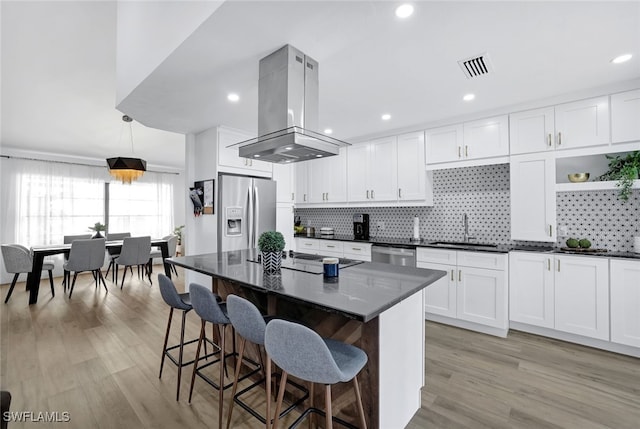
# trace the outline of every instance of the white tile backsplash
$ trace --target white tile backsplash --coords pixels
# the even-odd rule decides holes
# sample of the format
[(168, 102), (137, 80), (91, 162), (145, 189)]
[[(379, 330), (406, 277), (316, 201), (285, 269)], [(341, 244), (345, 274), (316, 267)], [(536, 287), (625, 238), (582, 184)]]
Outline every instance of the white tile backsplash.
[[(463, 237), (462, 213), (467, 213), (469, 220), (469, 233), (479, 242), (503, 244), (514, 244), (510, 239), (510, 209), (509, 164), (494, 165), (433, 171), (434, 193), (434, 207), (320, 208), (296, 209), (296, 215), (300, 216), (303, 225), (315, 226), (317, 230), (324, 226), (334, 227), (336, 234), (352, 234), (352, 216), (356, 213), (369, 213), (372, 237), (379, 236), (408, 239), (412, 237), (414, 216), (419, 216), (421, 237), (431, 240), (460, 241)], [(640, 235), (640, 190), (634, 190), (628, 202), (624, 203), (617, 198), (617, 189), (607, 191), (567, 192), (557, 193), (557, 227), (566, 226), (572, 237), (582, 238), (589, 237), (594, 247), (605, 248), (611, 251), (632, 251), (634, 236)], [(375, 231), (378, 220), (384, 222), (385, 230)], [(559, 237), (557, 245), (564, 245), (565, 237)], [(547, 243), (523, 243), (544, 246)]]

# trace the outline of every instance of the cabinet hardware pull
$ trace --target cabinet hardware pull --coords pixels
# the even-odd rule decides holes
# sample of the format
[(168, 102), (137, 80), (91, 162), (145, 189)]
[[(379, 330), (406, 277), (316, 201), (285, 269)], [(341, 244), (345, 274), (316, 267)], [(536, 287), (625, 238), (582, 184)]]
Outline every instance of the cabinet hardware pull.
[(459, 283), (461, 280), (461, 276), (462, 272), (463, 271), (459, 270), (459, 274), (458, 279)]
[(461, 158), (461, 148), (462, 147), (458, 146), (458, 158)]
[(552, 145), (552, 135), (550, 132), (548, 135), (548, 146), (551, 147)]
[(402, 198), (401, 188), (398, 188), (398, 197), (401, 198)]
[(366, 193), (366, 198), (369, 199), (370, 198), (369, 195), (369, 190), (367, 190)]
[(307, 198), (306, 194), (307, 193), (303, 194), (303, 201), (305, 201), (305, 203)]
[(558, 132), (558, 143), (557, 143), (559, 147), (561, 144), (561, 132)]
[(327, 245), (328, 248), (333, 248), (336, 246), (332, 245)]
[(305, 246), (312, 246), (312, 243), (304, 243)]
[(294, 201), (294, 193), (291, 193), (291, 200)]
[(559, 273), (560, 271), (560, 259), (558, 259), (557, 262), (557, 269)]
[(465, 145), (465, 157), (468, 157), (468, 147), (469, 146)]
[(549, 236), (551, 237), (553, 236), (552, 229), (552, 225), (549, 225)]
[(326, 194), (326, 200), (328, 201), (329, 200), (328, 195), (328, 191)]
[(360, 251), (363, 249), (359, 248), (352, 247), (352, 250), (356, 251)]
[(371, 198), (374, 199), (375, 198), (374, 194), (374, 190), (371, 190)]
[(548, 271), (551, 271), (551, 261), (549, 258), (547, 261), (548, 265), (547, 263), (548, 267)]
[(454, 281), (454, 270), (451, 270), (451, 281)]

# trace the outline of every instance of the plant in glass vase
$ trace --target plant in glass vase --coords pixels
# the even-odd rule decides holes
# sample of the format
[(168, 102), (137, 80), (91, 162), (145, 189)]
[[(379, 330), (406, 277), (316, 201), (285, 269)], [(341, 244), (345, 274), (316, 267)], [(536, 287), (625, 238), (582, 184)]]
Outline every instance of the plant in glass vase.
[(620, 188), (618, 195), (619, 199), (627, 202), (631, 194), (634, 180), (639, 179), (640, 163), (640, 151), (634, 151), (623, 157), (619, 155), (617, 156), (605, 155), (609, 162), (608, 167), (608, 171), (599, 177), (600, 181), (617, 180), (616, 186)]
[(106, 225), (99, 222), (97, 222), (92, 226), (88, 227), (89, 230), (94, 231), (92, 238), (104, 238), (104, 236), (100, 233), (106, 231), (107, 226)]
[(176, 248), (177, 254), (178, 252), (181, 256), (182, 255), (184, 254), (182, 250), (182, 231), (185, 226), (186, 225), (182, 225), (180, 226), (176, 226), (173, 231), (173, 234), (177, 236), (178, 238)]
[(282, 258), (282, 252), (285, 247), (285, 241), (283, 236), (280, 232), (274, 231), (267, 231), (262, 233), (258, 241), (258, 247), (261, 253), (261, 259), (264, 271), (267, 272), (276, 272), (280, 270)]

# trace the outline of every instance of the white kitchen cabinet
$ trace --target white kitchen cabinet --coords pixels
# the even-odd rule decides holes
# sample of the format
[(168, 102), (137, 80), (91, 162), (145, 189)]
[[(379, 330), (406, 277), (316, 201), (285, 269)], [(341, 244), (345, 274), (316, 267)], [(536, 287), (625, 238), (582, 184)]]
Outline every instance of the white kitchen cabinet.
[(292, 203), (276, 203), (276, 231), (282, 233), (285, 241), (285, 250), (292, 250), (296, 251), (293, 226), (294, 226), (294, 208)]
[(397, 137), (397, 185), (398, 187), (397, 198), (399, 202), (406, 201), (433, 201), (431, 177), (431, 173), (427, 174), (425, 167), (425, 141), (423, 132), (416, 132), (401, 135)]
[(296, 248), (298, 252), (317, 255), (319, 254), (319, 239), (301, 238), (295, 238), (296, 244)]
[[(488, 331), (478, 328), (483, 332), (506, 335), (508, 328), (507, 288), (508, 272), (508, 255), (503, 253), (485, 252), (474, 252), (427, 248), (417, 248), (417, 267), (444, 270), (447, 275), (428, 287), (425, 293), (425, 310), (427, 319), (454, 324), (457, 320), (471, 323), (459, 326), (473, 329), (478, 325), (495, 329), (494, 331)], [(437, 317), (443, 316), (448, 318), (443, 320)]]
[(497, 157), (509, 155), (509, 124), (507, 115), (495, 117), (469, 122), (463, 123), (464, 137), (464, 148), (460, 151), (463, 159), (473, 159)]
[(454, 125), (425, 130), (425, 135), (426, 157), (425, 161), (426, 165), (456, 161), (460, 159), (463, 142), (463, 124)]
[(607, 96), (567, 103), (555, 106), (556, 149), (560, 150), (603, 145), (609, 145), (610, 139), (609, 103)]
[(552, 329), (555, 325), (554, 316), (554, 270), (555, 264), (554, 255), (534, 252), (511, 252), (509, 256), (509, 320)]
[(328, 240), (319, 240), (319, 255), (330, 256), (339, 257), (339, 258), (344, 256), (344, 243), (340, 241)]
[(523, 155), (511, 156), (510, 174), (511, 226), (511, 240), (520, 240), (548, 242), (556, 242), (556, 192), (555, 185), (556, 175), (555, 171), (556, 165), (553, 153), (538, 153)]
[(231, 146), (237, 143), (253, 138), (254, 136), (245, 132), (224, 127), (218, 127), (218, 163), (221, 171), (236, 172), (232, 169), (240, 169), (245, 171), (254, 173), (259, 172), (263, 174), (268, 173), (270, 177), (272, 171), (272, 163), (239, 157), (238, 152), (238, 146)]
[(367, 243), (363, 243), (346, 241), (341, 241), (329, 239), (315, 239), (299, 237), (295, 239), (296, 243), (296, 247), (298, 252), (324, 256), (343, 257), (356, 260), (365, 261), (371, 261), (371, 244)]
[(352, 146), (348, 148), (347, 166), (348, 178), (348, 202), (365, 202), (369, 203), (397, 201), (397, 142), (395, 136), (375, 140), (371, 142)]
[(611, 313), (611, 341), (616, 343), (640, 348), (640, 261), (617, 259), (612, 258), (610, 262), (610, 295), (611, 303), (610, 307)]
[(640, 140), (640, 89), (611, 95), (611, 129), (612, 143), (617, 143), (635, 141)]
[(307, 202), (324, 204), (329, 203), (341, 203), (347, 201), (347, 159), (346, 148), (340, 148), (340, 153), (335, 156), (307, 161), (307, 185), (308, 195)]
[(609, 340), (609, 285), (608, 260), (604, 258), (579, 256), (555, 255), (554, 273), (555, 288), (554, 292), (555, 306), (555, 329), (561, 331), (607, 341)]
[(371, 250), (372, 244), (367, 243), (353, 242), (344, 242), (343, 244), (344, 258), (371, 262)]
[(308, 175), (308, 166), (310, 161), (304, 161), (302, 162), (298, 162), (294, 164), (294, 175), (295, 179), (294, 194), (294, 200), (296, 204), (304, 204), (309, 202)]
[(284, 203), (293, 204), (295, 201), (295, 195), (294, 164), (272, 164), (273, 172), (272, 179), (276, 181), (277, 187), (276, 199), (277, 203)]
[(510, 130), (510, 151), (511, 155), (538, 152), (542, 152), (555, 149), (555, 116), (553, 107), (542, 108), (509, 114)]

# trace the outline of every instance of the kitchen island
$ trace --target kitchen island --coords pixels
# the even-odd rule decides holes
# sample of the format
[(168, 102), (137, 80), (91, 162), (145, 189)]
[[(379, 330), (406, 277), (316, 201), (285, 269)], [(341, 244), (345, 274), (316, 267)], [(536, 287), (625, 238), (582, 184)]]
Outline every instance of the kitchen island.
[[(359, 376), (363, 394), (363, 403), (369, 428), (400, 428), (405, 426), (421, 404), (420, 390), (424, 383), (424, 328), (423, 289), (445, 275), (444, 271), (394, 266), (386, 264), (342, 260), (338, 278), (326, 278), (321, 274), (322, 262), (303, 259), (289, 258), (277, 274), (266, 274), (257, 261), (257, 252), (249, 250), (240, 250), (167, 259), (168, 262), (212, 277), (212, 289), (223, 297), (230, 293), (241, 295), (253, 302), (265, 313), (297, 320), (316, 330), (320, 335), (353, 344), (363, 349), (368, 354), (368, 362)], [(333, 393), (334, 414), (357, 425), (354, 391), (348, 383), (335, 386)], [(314, 403), (323, 404), (319, 396)]]

